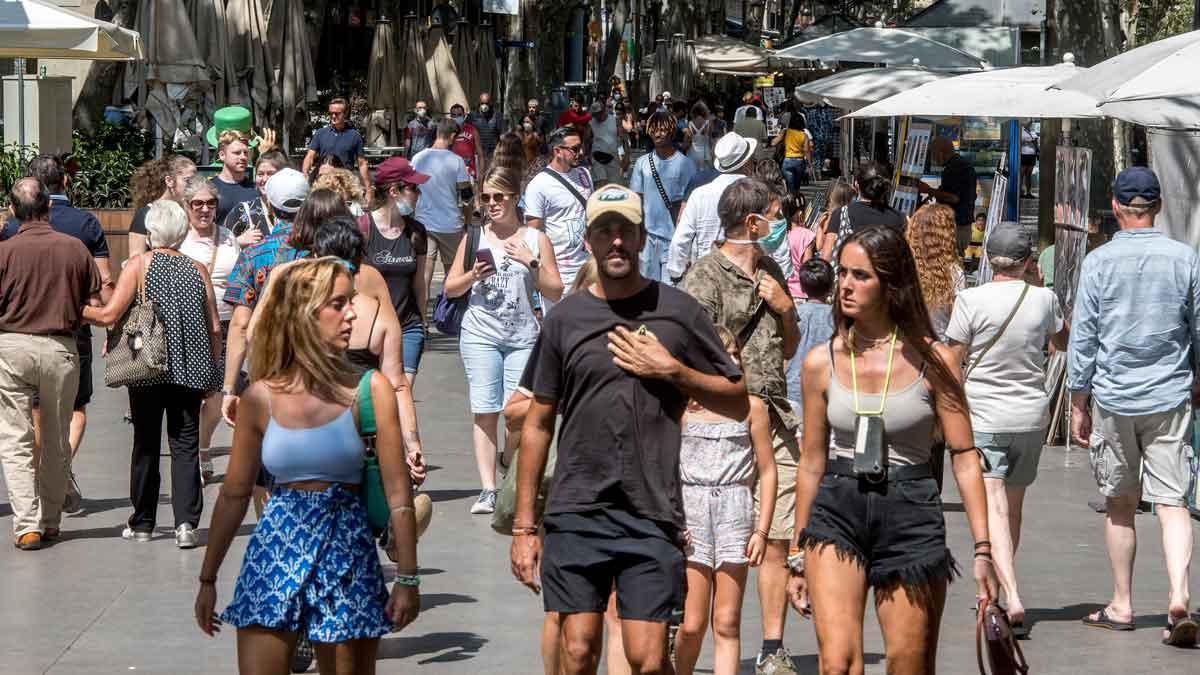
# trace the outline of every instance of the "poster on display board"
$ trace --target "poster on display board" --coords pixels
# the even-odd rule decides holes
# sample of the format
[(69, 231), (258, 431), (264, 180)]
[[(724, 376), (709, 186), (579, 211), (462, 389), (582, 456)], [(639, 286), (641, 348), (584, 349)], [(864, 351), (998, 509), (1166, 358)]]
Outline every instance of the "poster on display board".
[(1007, 162), (1006, 157), (1001, 160), (1001, 164), (993, 179), (991, 196), (986, 218), (985, 231), (983, 239), (983, 251), (980, 251), (977, 278), (978, 286), (992, 281), (992, 274), (986, 253), (986, 243), (988, 238), (1002, 220), (1002, 215), (1005, 211), (1006, 204), (1008, 180), (1006, 166)]
[(923, 176), (930, 142), (932, 138), (933, 125), (929, 123), (913, 122), (908, 125), (901, 165), (901, 175), (918, 179)]
[(483, 0), (482, 5), (482, 11), (485, 12), (515, 16), (519, 15), (519, 8), (520, 0)]
[(772, 111), (784, 103), (786, 96), (784, 88), (771, 86), (762, 88), (762, 95), (764, 103), (769, 111)]
[(892, 208), (904, 215), (910, 215), (916, 208), (921, 198), (920, 194), (916, 188), (911, 186), (898, 186), (893, 192), (891, 203)]
[(1056, 149), (1056, 181), (1053, 210), (1056, 229), (1055, 248), (1054, 290), (1059, 299), (1066, 320), (1070, 322), (1083, 259), (1086, 253), (1087, 221), (1090, 195), (1091, 149), (1059, 146)]

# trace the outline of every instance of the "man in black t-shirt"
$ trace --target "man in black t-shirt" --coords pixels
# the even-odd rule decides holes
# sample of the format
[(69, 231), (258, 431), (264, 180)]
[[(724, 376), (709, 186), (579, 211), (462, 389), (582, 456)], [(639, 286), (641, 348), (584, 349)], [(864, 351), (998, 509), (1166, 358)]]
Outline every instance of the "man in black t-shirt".
[(945, 137), (939, 136), (930, 141), (929, 155), (932, 163), (943, 167), (939, 188), (935, 189), (923, 182), (919, 183), (918, 187), (921, 194), (932, 195), (938, 202), (952, 207), (955, 213), (958, 254), (962, 254), (969, 245), (977, 195), (977, 174), (971, 163), (957, 153), (952, 141)]
[[(598, 282), (566, 298), (548, 314), (531, 361), (533, 400), (523, 428), (511, 556), (514, 575), (536, 592), (544, 587), (545, 610), (562, 614), (561, 668), (567, 674), (596, 673), (604, 612), (614, 583), (625, 636), (626, 657), (635, 672), (670, 672), (667, 660), (667, 622), (683, 602), (685, 565), (681, 539), (684, 526), (679, 477), (680, 422), (689, 397), (716, 413), (742, 420), (748, 413), (748, 399), (740, 370), (731, 362), (703, 308), (685, 293), (641, 277), (638, 257), (646, 236), (639, 196), (626, 188), (612, 184), (593, 193), (587, 204), (587, 244), (598, 263)], [(559, 411), (563, 418), (554, 477), (546, 509), (544, 555), (534, 519), (534, 503)]]
[[(218, 155), (222, 164), (222, 171), (211, 180), (217, 192), (218, 204), (214, 223), (223, 224), (229, 212), (243, 202), (255, 200), (259, 197), (258, 190), (254, 180), (248, 173), (250, 145), (245, 136), (235, 130), (226, 130), (220, 134), (218, 144)], [(242, 246), (252, 245), (259, 240), (254, 240)]]

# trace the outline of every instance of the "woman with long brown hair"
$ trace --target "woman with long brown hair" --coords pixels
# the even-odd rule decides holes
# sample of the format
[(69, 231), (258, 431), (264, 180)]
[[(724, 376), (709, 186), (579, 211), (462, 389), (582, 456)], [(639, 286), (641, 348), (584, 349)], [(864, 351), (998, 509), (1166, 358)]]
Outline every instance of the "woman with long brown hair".
[(175, 155), (145, 162), (135, 170), (131, 178), (131, 191), (135, 212), (129, 228), (129, 259), (148, 250), (145, 220), (150, 203), (159, 199), (169, 199), (182, 203), (181, 191), (183, 184), (197, 172), (197, 167), (191, 159), (181, 155)]
[(980, 454), (975, 447), (963, 388), (949, 348), (936, 341), (918, 284), (916, 264), (902, 234), (893, 227), (874, 226), (851, 233), (840, 249), (834, 320), (837, 332), (828, 349), (812, 349), (803, 363), (803, 443), (796, 488), (796, 537), (788, 563), (793, 572), (788, 585), (789, 600), (798, 611), (813, 615), (823, 670), (863, 674), (863, 618), (869, 589), (873, 589), (890, 674), (934, 674), (938, 634), (948, 584), (957, 568), (947, 544), (940, 497), (929, 465), (934, 427), (942, 428), (974, 542), (972, 571), (981, 608), (992, 602), (996, 593)]
[(945, 332), (948, 325), (957, 293), (965, 288), (965, 276), (957, 250), (954, 210), (947, 205), (933, 204), (921, 208), (911, 218), (907, 229), (906, 236), (914, 257), (921, 294), (929, 312), (935, 335), (939, 341), (945, 341)]
[(855, 199), (855, 192), (853, 186), (843, 178), (838, 178), (829, 185), (826, 194), (825, 208), (818, 221), (816, 229), (816, 248), (821, 258), (828, 261), (832, 258), (834, 246), (836, 242), (836, 231), (832, 237), (828, 237), (828, 227), (832, 214), (849, 205)]

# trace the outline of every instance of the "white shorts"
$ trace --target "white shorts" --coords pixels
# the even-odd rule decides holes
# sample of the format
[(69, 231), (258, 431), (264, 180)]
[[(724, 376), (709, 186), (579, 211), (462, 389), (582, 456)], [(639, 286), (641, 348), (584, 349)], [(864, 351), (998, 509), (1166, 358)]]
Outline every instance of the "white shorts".
[(683, 503), (686, 522), (691, 539), (690, 545), (685, 551), (688, 561), (716, 569), (725, 564), (748, 564), (746, 550), (753, 528), (754, 506), (750, 488), (744, 484), (709, 486), (684, 484), (682, 488)]

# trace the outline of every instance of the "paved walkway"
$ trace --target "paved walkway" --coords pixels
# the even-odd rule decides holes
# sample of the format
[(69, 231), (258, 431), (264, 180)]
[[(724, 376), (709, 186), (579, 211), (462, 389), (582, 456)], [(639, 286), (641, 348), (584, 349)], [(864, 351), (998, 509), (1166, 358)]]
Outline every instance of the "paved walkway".
[[(122, 541), (119, 529), (130, 511), (127, 496), (131, 428), (121, 420), (126, 407), (124, 391), (100, 388), (91, 408), (91, 424), (76, 469), (86, 497), (84, 514), (64, 520), (64, 539), (52, 548), (30, 554), (0, 545), (0, 673), (227, 673), (235, 671), (235, 640), (231, 630), (210, 641), (192, 622), (192, 605), (204, 549), (181, 551), (174, 548), (166, 483), (156, 539), (147, 545)], [(380, 673), (541, 673), (536, 640), (541, 616), (538, 600), (514, 582), (509, 572), (508, 539), (492, 533), (487, 518), (467, 514), (479, 488), (471, 452), (464, 377), (454, 341), (434, 338), (416, 387), (422, 434), (433, 470), (426, 487), (436, 503), (433, 524), (420, 544), (423, 611), (414, 625), (382, 642)], [(1139, 557), (1135, 587), (1139, 630), (1119, 635), (1082, 627), (1078, 618), (1107, 600), (1109, 580), (1100, 518), (1085, 503), (1095, 497), (1084, 453), (1051, 449), (1043, 456), (1039, 480), (1030, 491), (1019, 569), (1034, 636), (1024, 647), (1037, 675), (1087, 673), (1200, 673), (1200, 651), (1181, 652), (1158, 645), (1166, 594), (1157, 524), (1151, 516), (1139, 516)], [(952, 675), (974, 673), (972, 582), (953, 583), (943, 625), (939, 669)], [(813, 627), (791, 615), (786, 643), (804, 673), (816, 672)], [(228, 601), (254, 520), (251, 512), (221, 571), (218, 588), (220, 607)], [(971, 542), (958, 498), (952, 486), (945, 501), (952, 550), (963, 560), (970, 555)], [(756, 598), (748, 595), (743, 626), (745, 672), (752, 672), (751, 657), (761, 637)], [(866, 633), (867, 673), (884, 673), (882, 641), (871, 615)], [(11, 532), (11, 510), (0, 500), (0, 531)], [(711, 641), (700, 661), (700, 672), (711, 672)], [(211, 484), (204, 493), (210, 508), (219, 486)], [(230, 433), (222, 429), (215, 445), (228, 446)], [(1192, 588), (1200, 592), (1200, 575), (1193, 566)], [(217, 458), (218, 474), (224, 471), (226, 457)]]

